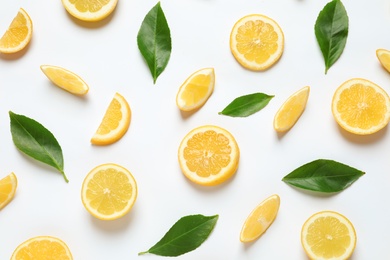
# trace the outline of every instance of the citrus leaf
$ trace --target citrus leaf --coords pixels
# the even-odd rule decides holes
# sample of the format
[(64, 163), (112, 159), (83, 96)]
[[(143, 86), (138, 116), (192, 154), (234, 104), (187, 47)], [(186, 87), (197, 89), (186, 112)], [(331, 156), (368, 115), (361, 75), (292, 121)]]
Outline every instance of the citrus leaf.
[(315, 25), (315, 33), (317, 41), (319, 45), (325, 61), (325, 75), (329, 68), (338, 60), (342, 53), (345, 47), (347, 39), (348, 33), (348, 26), (349, 22), (347, 13), (344, 6), (340, 0), (334, 0), (325, 5), (325, 6), (318, 16)]
[(349, 166), (332, 160), (319, 159), (301, 166), (296, 169), (282, 179), (286, 183), (300, 188), (317, 192), (324, 192), (326, 193), (339, 192), (347, 188), (365, 173)]
[(246, 95), (239, 97), (235, 99), (226, 107), (218, 114), (225, 115), (233, 117), (246, 117), (251, 115), (259, 111), (265, 107), (270, 101), (274, 97), (273, 95), (269, 95), (262, 93), (255, 93)]
[(64, 167), (62, 149), (54, 136), (51, 132), (38, 122), (23, 115), (19, 115), (9, 111), (11, 132), (13, 141), (15, 145), (19, 150), (32, 158), (55, 168), (61, 172), (66, 182), (68, 181), (63, 169)]
[(194, 250), (200, 246), (208, 237), (212, 231), (218, 219), (218, 215), (210, 216), (204, 216), (199, 214), (197, 215), (191, 215), (183, 217), (176, 222), (163, 237), (162, 239), (153, 246), (147, 251), (138, 253), (141, 255), (148, 253), (163, 256), (178, 256)]
[(170, 57), (171, 51), (171, 39), (170, 30), (167, 21), (159, 1), (148, 13), (145, 17), (142, 23), (137, 36), (137, 41), (138, 47), (140, 51), (147, 63), (153, 78), (155, 84), (159, 75), (163, 72), (167, 65)]

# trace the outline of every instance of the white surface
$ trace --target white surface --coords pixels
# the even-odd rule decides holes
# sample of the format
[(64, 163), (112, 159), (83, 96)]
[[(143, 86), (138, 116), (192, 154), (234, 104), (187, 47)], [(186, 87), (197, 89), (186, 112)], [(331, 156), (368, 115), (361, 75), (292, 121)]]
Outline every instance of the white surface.
[[(288, 0), (237, 1), (233, 0), (174, 0), (161, 2), (171, 30), (173, 50), (169, 63), (155, 85), (136, 44), (136, 37), (143, 18), (158, 1), (121, 0), (113, 14), (103, 22), (89, 24), (77, 21), (67, 14), (60, 1), (46, 0), (3, 1), (0, 10), (0, 32), (4, 32), (21, 6), (29, 13), (34, 23), (33, 41), (22, 55), (0, 56), (0, 178), (14, 171), (19, 181), (16, 197), (0, 214), (0, 259), (8, 259), (19, 244), (29, 238), (40, 235), (51, 235), (63, 239), (69, 246), (76, 260), (131, 259), (157, 259), (162, 257), (151, 255), (137, 256), (138, 252), (146, 250), (161, 238), (176, 220), (188, 214), (219, 215), (218, 223), (209, 238), (196, 250), (184, 255), (179, 259), (307, 259), (300, 244), (300, 231), (303, 223), (313, 213), (323, 210), (335, 210), (347, 216), (354, 224), (359, 239), (352, 260), (389, 259), (390, 219), (389, 198), (390, 193), (389, 156), (390, 137), (387, 128), (371, 137), (354, 136), (341, 130), (333, 119), (330, 108), (333, 92), (343, 82), (353, 77), (361, 77), (371, 80), (390, 92), (390, 76), (380, 65), (375, 55), (377, 48), (390, 48), (390, 2), (383, 0), (343, 0), (349, 16), (350, 29), (346, 48), (340, 59), (324, 74), (324, 62), (314, 35), (314, 23), (319, 12), (328, 1)], [(228, 129), (236, 138), (241, 150), (241, 158), (238, 171), (230, 181), (218, 187), (204, 188), (191, 184), (181, 173), (177, 160), (178, 145), (186, 133), (195, 127), (203, 124), (214, 124)], [(80, 197), (81, 183), (92, 167), (108, 162), (117, 163), (129, 169), (137, 180), (139, 193), (135, 206), (127, 216), (113, 222), (104, 222), (93, 218), (83, 207)], [(279, 62), (268, 71), (259, 73), (244, 70), (234, 59), (229, 50), (229, 37), (232, 26), (240, 17), (251, 13), (262, 13), (276, 20), (285, 33), (285, 51)], [(367, 173), (345, 191), (331, 196), (313, 196), (297, 190), (282, 182), (282, 177), (303, 164), (319, 158), (334, 159), (362, 170)], [(34, 161), (18, 151), (11, 140), (8, 111), (28, 116), (40, 122), (54, 134), (63, 149), (68, 185), (56, 170)], [(94, 147), (89, 142), (115, 92), (121, 93), (129, 101), (133, 114), (130, 130), (118, 143), (104, 147)], [(215, 91), (206, 104), (197, 113), (182, 115), (177, 108), (174, 100), (179, 86), (192, 72), (205, 67), (214, 67), (216, 75)], [(281, 197), (281, 207), (275, 222), (259, 240), (248, 246), (239, 241), (240, 228), (247, 216), (258, 203), (275, 192)], [(273, 130), (272, 123), (276, 111), (289, 95), (307, 84), (312, 88), (306, 110), (298, 122), (288, 133), (281, 137)], [(80, 75), (90, 85), (90, 91), (85, 98), (76, 97), (52, 85), (38, 67), (43, 64), (62, 66)], [(234, 118), (217, 115), (235, 97), (256, 92), (276, 95), (266, 108), (248, 118)]]

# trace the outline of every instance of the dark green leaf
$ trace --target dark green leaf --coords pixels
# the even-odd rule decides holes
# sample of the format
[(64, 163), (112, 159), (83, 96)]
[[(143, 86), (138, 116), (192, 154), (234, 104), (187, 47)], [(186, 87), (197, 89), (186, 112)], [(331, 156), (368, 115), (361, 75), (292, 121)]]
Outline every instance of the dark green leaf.
[(325, 75), (329, 68), (338, 60), (342, 53), (345, 47), (347, 39), (348, 33), (348, 25), (349, 23), (347, 13), (344, 6), (340, 0), (333, 0), (327, 4), (319, 14), (315, 26), (315, 33), (316, 37), (324, 58), (325, 62)]
[(36, 121), (23, 115), (19, 115), (9, 111), (11, 132), (13, 141), (15, 145), (20, 151), (37, 160), (53, 167), (61, 172), (66, 182), (69, 182), (63, 170), (64, 167), (62, 150), (56, 139), (50, 131)]
[(259, 111), (265, 107), (270, 101), (274, 97), (263, 93), (255, 93), (253, 94), (245, 95), (237, 98), (232, 101), (228, 106), (223, 109), (219, 114), (225, 115), (233, 117), (246, 117), (251, 115)]
[(137, 38), (138, 47), (140, 51), (147, 63), (155, 83), (159, 75), (163, 72), (167, 65), (170, 57), (171, 51), (171, 39), (170, 30), (166, 18), (162, 9), (159, 1), (148, 13), (145, 17), (139, 30)]
[(164, 256), (178, 256), (184, 254), (197, 248), (206, 240), (212, 231), (218, 219), (218, 215), (210, 216), (204, 216), (199, 214), (197, 215), (191, 215), (183, 217), (176, 222), (169, 230), (159, 242), (158, 242), (147, 251), (138, 253), (140, 255), (148, 253)]
[(318, 159), (302, 166), (296, 169), (282, 179), (282, 181), (299, 188), (319, 192), (324, 192), (328, 193), (341, 191), (347, 188), (365, 173), (349, 166), (332, 160)]

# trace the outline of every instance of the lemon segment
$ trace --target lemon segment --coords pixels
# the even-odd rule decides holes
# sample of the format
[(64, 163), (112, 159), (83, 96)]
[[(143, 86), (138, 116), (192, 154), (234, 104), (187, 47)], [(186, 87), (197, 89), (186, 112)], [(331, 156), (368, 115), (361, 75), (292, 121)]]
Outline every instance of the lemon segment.
[(233, 55), (238, 62), (245, 68), (255, 71), (262, 71), (267, 69), (274, 65), (280, 58), (284, 49), (284, 35), (282, 30), (276, 21), (262, 14), (250, 14), (239, 19), (233, 26), (230, 36), (230, 48)]
[(177, 94), (176, 99), (176, 103), (179, 109), (183, 111), (191, 111), (199, 108), (204, 105), (212, 93), (214, 89), (215, 81), (215, 74), (213, 68), (205, 68), (197, 71), (190, 75), (181, 86)]
[(22, 243), (16, 248), (11, 257), (11, 260), (23, 260), (27, 259), (42, 260), (72, 260), (73, 258), (70, 250), (65, 242), (58, 238), (49, 236), (39, 236), (29, 239)]
[(310, 218), (305, 221), (301, 231), (301, 242), (304, 250), (310, 259), (329, 260), (349, 259), (354, 251), (356, 246), (357, 236), (353, 224), (344, 216), (339, 213), (331, 211), (322, 211), (312, 215)]
[(251, 242), (259, 238), (270, 226), (274, 221), (276, 217), (279, 210), (280, 204), (280, 198), (276, 193), (263, 201), (251, 212), (245, 221), (240, 234), (240, 241), (244, 243)]
[(8, 175), (0, 180), (0, 210), (6, 206), (14, 197), (16, 192), (18, 181), (17, 183), (17, 178), (15, 174), (13, 172)]
[(81, 77), (74, 73), (66, 69), (57, 66), (47, 65), (40, 66), (42, 71), (47, 77), (47, 78), (57, 86), (73, 94), (78, 95), (84, 95), (88, 93), (89, 87)]
[(287, 99), (279, 109), (276, 114), (274, 118), (274, 129), (278, 132), (285, 132), (289, 130), (293, 127), (300, 117), (304, 111), (306, 106), (310, 91), (310, 87), (306, 86), (293, 94)]
[(116, 164), (109, 163), (100, 165), (91, 170), (85, 178), (83, 182), (81, 196), (83, 205), (90, 214), (99, 219), (104, 220), (113, 220), (124, 216), (132, 209), (137, 197), (137, 184), (132, 174), (125, 168)]
[(129, 127), (131, 119), (131, 110), (129, 105), (127, 101), (123, 96), (116, 92), (107, 109), (103, 118), (98, 128), (94, 134), (91, 139), (91, 143), (95, 145), (106, 145), (111, 144), (117, 141), (122, 138), (127, 131)]
[(111, 14), (115, 9), (119, 0), (62, 0), (63, 5), (69, 14), (76, 18), (81, 20), (90, 22), (94, 22), (102, 20)]
[(390, 117), (390, 99), (386, 91), (374, 83), (365, 79), (355, 78), (347, 81), (338, 87), (334, 94), (332, 101), (332, 113), (337, 123), (344, 129), (349, 132), (360, 135), (366, 135), (375, 133), (385, 127), (389, 123)]
[(383, 67), (387, 72), (390, 72), (390, 51), (385, 49), (377, 49), (376, 51), (376, 55), (379, 61)]
[(33, 24), (31, 19), (27, 12), (22, 8), (20, 8), (17, 14), (9, 26), (7, 30), (0, 39), (0, 53), (15, 53), (20, 51), (28, 45), (31, 40), (33, 31)]
[(220, 184), (224, 182), (233, 176), (237, 170), (239, 161), (240, 153), (238, 145), (232, 134), (225, 129), (217, 126), (205, 125), (196, 128), (189, 132), (181, 141), (178, 152), (178, 161), (183, 174), (191, 181), (197, 184), (207, 186), (212, 186)]

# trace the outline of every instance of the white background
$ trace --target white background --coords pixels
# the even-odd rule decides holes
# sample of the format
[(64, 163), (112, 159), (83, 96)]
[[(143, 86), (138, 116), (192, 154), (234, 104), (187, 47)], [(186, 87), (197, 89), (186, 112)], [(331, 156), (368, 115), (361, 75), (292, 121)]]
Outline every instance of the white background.
[[(346, 80), (355, 77), (367, 78), (390, 92), (390, 75), (381, 66), (374, 52), (379, 48), (390, 48), (390, 2), (383, 0), (344, 0), (350, 23), (348, 39), (344, 53), (325, 75), (324, 61), (314, 36), (314, 26), (317, 15), (328, 1), (290, 0), (180, 0), (160, 1), (171, 30), (172, 52), (168, 65), (155, 84), (137, 46), (136, 37), (144, 16), (158, 2), (149, 0), (120, 0), (114, 13), (104, 21), (95, 23), (80, 22), (68, 15), (60, 1), (0, 0), (0, 34), (5, 31), (21, 6), (28, 12), (34, 24), (33, 38), (27, 49), (18, 55), (0, 55), (0, 178), (15, 172), (19, 181), (15, 199), (0, 212), (0, 259), (8, 259), (19, 244), (33, 236), (48, 235), (59, 237), (67, 243), (75, 259), (86, 260), (127, 259), (157, 259), (162, 257), (151, 255), (136, 255), (154, 245), (180, 217), (192, 214), (219, 215), (219, 219), (210, 237), (197, 249), (178, 258), (183, 259), (290, 259), (307, 259), (300, 243), (301, 226), (313, 213), (324, 210), (334, 210), (348, 217), (355, 226), (358, 240), (352, 260), (390, 259), (390, 211), (389, 134), (387, 128), (372, 136), (355, 136), (340, 129), (331, 114), (331, 101), (335, 89)], [(241, 151), (239, 169), (232, 179), (217, 187), (200, 187), (189, 182), (181, 173), (177, 159), (177, 152), (180, 141), (192, 128), (206, 124), (213, 124), (226, 128), (235, 136)], [(129, 169), (137, 180), (139, 192), (137, 201), (129, 214), (117, 221), (100, 221), (91, 216), (83, 207), (80, 196), (82, 180), (94, 166), (109, 162), (117, 163)], [(260, 13), (275, 19), (284, 31), (285, 39), (284, 54), (275, 66), (264, 72), (247, 71), (236, 62), (229, 49), (230, 30), (239, 18), (250, 13)], [(364, 176), (343, 192), (328, 196), (308, 194), (285, 184), (281, 179), (297, 167), (319, 158), (335, 160), (367, 172)], [(28, 116), (38, 121), (52, 132), (62, 147), (68, 184), (56, 170), (29, 158), (17, 150), (11, 139), (8, 111)], [(98, 148), (89, 142), (116, 91), (120, 93), (129, 101), (133, 114), (129, 131), (118, 143)], [(216, 76), (215, 91), (205, 105), (195, 113), (182, 114), (176, 106), (175, 100), (178, 89), (185, 79), (195, 71), (205, 67), (214, 67)], [(272, 194), (278, 194), (281, 200), (280, 210), (274, 223), (262, 237), (250, 245), (244, 245), (239, 240), (240, 229), (247, 216), (257, 204)], [(273, 128), (273, 118), (277, 110), (290, 95), (304, 86), (310, 86), (311, 90), (306, 110), (295, 126), (284, 135), (277, 135)], [(54, 86), (39, 69), (42, 64), (58, 65), (79, 74), (91, 88), (86, 97), (77, 97)], [(217, 114), (236, 97), (256, 92), (275, 95), (267, 107), (248, 118), (233, 118)]]

